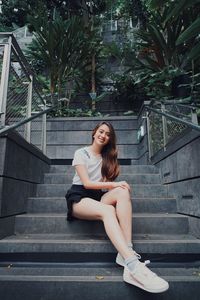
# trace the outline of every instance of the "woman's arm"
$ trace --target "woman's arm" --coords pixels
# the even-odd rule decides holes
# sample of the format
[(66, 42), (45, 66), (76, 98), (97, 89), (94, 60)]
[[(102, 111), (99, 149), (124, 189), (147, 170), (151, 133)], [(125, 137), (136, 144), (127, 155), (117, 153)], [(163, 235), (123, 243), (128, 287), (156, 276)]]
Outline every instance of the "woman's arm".
[(130, 186), (129, 185), (126, 181), (114, 182), (92, 182), (89, 178), (87, 170), (85, 166), (86, 165), (76, 165), (75, 168), (78, 175), (83, 185), (86, 189), (112, 189), (118, 187), (119, 187), (130, 190)]

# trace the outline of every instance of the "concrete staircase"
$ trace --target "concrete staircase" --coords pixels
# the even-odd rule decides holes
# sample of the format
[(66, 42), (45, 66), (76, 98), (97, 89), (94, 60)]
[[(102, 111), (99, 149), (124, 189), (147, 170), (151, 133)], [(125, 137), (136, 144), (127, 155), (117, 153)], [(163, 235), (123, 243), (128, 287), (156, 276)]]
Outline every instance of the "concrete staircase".
[[(176, 213), (176, 199), (169, 194), (168, 187), (162, 184), (158, 169), (150, 165), (122, 165), (120, 179), (129, 181), (132, 188), (133, 216), (133, 240), (135, 250), (142, 255), (142, 260), (150, 259), (152, 263), (151, 269), (168, 280), (171, 288), (165, 293), (158, 295), (149, 294), (123, 282), (122, 277), (123, 269), (115, 264), (116, 251), (107, 238), (101, 222), (82, 221), (66, 222), (66, 216), (67, 208), (64, 196), (73, 176), (73, 168), (69, 165), (51, 165), (49, 173), (45, 174), (44, 183), (37, 186), (37, 196), (27, 199), (27, 213), (16, 216), (15, 229), (15, 235), (0, 240), (0, 295), (2, 299), (27, 299), (31, 300), (68, 299), (121, 299), (192, 299), (200, 299), (200, 270), (199, 265), (200, 241), (190, 234), (188, 217)], [(133, 157), (136, 163), (138, 149), (135, 143), (136, 152), (126, 156), (123, 151), (121, 155), (122, 162), (133, 161)], [(80, 146), (76, 132), (75, 139), (70, 141), (74, 148)], [(121, 120), (122, 124), (130, 142), (126, 118), (125, 123)], [(55, 161), (62, 162), (60, 155), (52, 157)], [(87, 126), (91, 129), (91, 123), (82, 122), (83, 126)], [(68, 158), (72, 160), (72, 153), (68, 152)], [(127, 147), (124, 134), (124, 145), (121, 149)], [(56, 139), (56, 148), (60, 142)], [(129, 128), (133, 131), (129, 120)], [(118, 132), (123, 132), (122, 127)], [(60, 146), (63, 147), (63, 139)]]
[[(102, 117), (97, 118), (54, 118), (47, 122), (47, 156), (50, 157), (55, 164), (60, 163), (59, 159), (66, 163), (70, 164), (73, 157), (74, 151), (78, 148), (91, 143), (92, 139), (91, 137), (93, 128), (95, 127), (98, 122), (102, 121)], [(132, 162), (137, 163), (138, 157), (138, 145), (137, 136), (138, 122), (136, 116), (128, 117), (110, 117), (105, 119), (108, 120), (112, 123), (116, 131), (119, 152), (119, 156), (120, 160), (123, 160), (123, 164)], [(40, 144), (40, 128), (37, 123), (33, 121), (31, 142), (39, 147)]]

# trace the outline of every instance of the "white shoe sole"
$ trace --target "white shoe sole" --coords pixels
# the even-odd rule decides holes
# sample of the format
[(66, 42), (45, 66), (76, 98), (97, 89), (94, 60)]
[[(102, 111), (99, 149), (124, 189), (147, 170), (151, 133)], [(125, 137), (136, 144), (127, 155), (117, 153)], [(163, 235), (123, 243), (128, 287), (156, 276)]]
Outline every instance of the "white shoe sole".
[(124, 270), (123, 279), (125, 282), (135, 286), (139, 287), (139, 288), (151, 293), (161, 293), (167, 291), (169, 287), (169, 285), (166, 281), (166, 285), (158, 289), (150, 288), (145, 287), (145, 286), (140, 283), (135, 279), (134, 278), (132, 275), (130, 279), (130, 275), (128, 270)]

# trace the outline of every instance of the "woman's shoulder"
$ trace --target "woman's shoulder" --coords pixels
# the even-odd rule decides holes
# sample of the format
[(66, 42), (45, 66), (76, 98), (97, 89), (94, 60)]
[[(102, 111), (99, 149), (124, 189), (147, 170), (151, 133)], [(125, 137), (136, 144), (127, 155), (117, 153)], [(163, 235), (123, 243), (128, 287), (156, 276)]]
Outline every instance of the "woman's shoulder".
[(76, 150), (75, 153), (75, 154), (79, 155), (77, 154), (81, 155), (85, 155), (89, 158), (90, 158), (89, 149), (89, 147), (87, 146), (83, 147), (82, 147)]

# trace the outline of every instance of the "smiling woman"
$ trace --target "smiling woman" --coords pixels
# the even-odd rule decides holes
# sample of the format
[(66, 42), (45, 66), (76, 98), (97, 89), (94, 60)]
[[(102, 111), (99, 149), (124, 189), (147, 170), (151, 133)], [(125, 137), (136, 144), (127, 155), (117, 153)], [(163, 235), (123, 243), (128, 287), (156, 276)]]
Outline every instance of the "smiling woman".
[(119, 167), (117, 158), (116, 139), (114, 128), (110, 123), (103, 121), (96, 126), (92, 134), (92, 144), (86, 147), (79, 149), (75, 152), (74, 158), (72, 164), (76, 170), (71, 188), (67, 192), (66, 197), (68, 208), (68, 220), (78, 219), (89, 220), (99, 220), (103, 222), (106, 233), (118, 252), (116, 259), (116, 263), (124, 267), (124, 272), (123, 277), (124, 281), (150, 292), (157, 293), (162, 292), (168, 289), (168, 283), (164, 280), (152, 272), (146, 267), (146, 263), (142, 263), (138, 260), (142, 257), (132, 249), (132, 207), (130, 195), (131, 190), (129, 184), (125, 181), (114, 181), (117, 177), (119, 173)]

